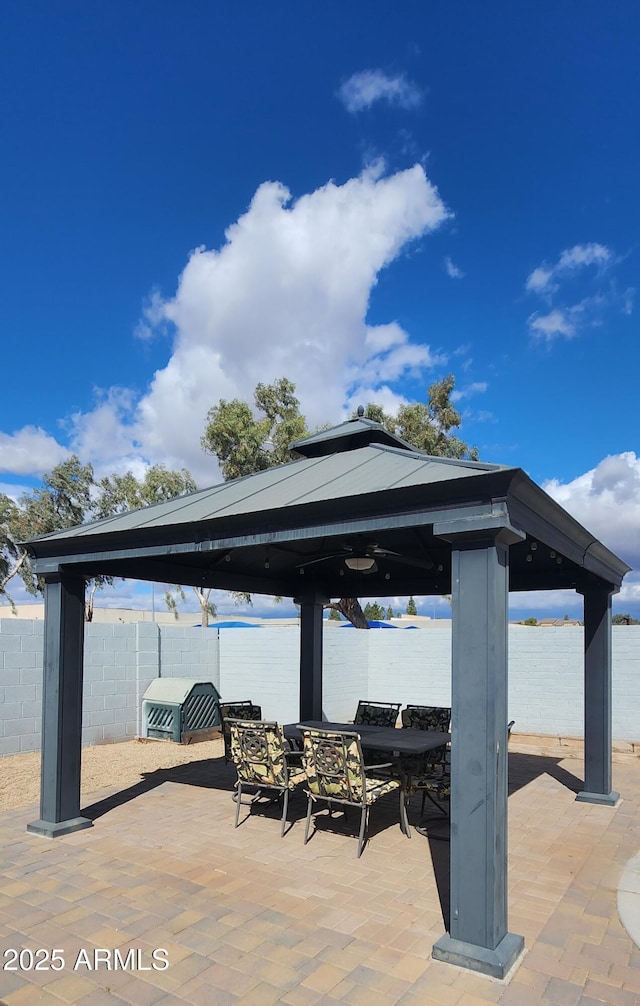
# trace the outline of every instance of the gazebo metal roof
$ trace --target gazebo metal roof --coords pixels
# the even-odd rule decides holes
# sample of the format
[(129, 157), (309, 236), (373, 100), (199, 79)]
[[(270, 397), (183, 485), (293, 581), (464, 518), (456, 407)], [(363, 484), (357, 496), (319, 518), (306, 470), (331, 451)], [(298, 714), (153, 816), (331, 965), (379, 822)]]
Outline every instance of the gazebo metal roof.
[[(63, 565), (87, 576), (100, 574), (239, 590), (238, 578), (248, 577), (247, 590), (293, 597), (312, 582), (330, 596), (450, 593), (450, 547), (442, 532), (495, 526), (505, 521), (522, 533), (521, 544), (511, 547), (511, 590), (581, 587), (597, 576), (618, 587), (628, 568), (517, 467), (430, 456), (397, 442), (375, 423), (357, 419), (292, 445), (299, 457), (286, 464), (147, 507), (36, 538), (27, 543), (41, 575)], [(378, 557), (374, 573), (351, 575), (341, 561), (340, 548), (366, 548), (374, 544), (391, 554)], [(308, 561), (324, 554), (334, 557), (309, 566)]]

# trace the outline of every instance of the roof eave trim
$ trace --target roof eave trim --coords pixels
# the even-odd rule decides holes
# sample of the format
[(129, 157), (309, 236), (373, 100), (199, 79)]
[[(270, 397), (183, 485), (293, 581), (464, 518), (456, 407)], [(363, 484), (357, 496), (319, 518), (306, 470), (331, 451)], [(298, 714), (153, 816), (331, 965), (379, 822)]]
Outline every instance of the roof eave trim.
[(544, 542), (571, 561), (604, 581), (619, 587), (624, 577), (632, 568), (612, 552), (547, 493), (529, 478), (521, 469), (518, 476), (512, 481), (508, 496), (508, 510), (513, 523), (533, 538)]

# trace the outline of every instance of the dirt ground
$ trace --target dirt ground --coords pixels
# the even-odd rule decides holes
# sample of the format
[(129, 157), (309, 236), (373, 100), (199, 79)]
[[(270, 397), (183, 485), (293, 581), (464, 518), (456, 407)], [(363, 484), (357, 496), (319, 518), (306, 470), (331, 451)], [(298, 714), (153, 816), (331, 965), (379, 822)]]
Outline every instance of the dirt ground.
[[(142, 780), (144, 773), (188, 763), (223, 756), (223, 744), (221, 738), (183, 745), (164, 741), (136, 740), (84, 748), (82, 753), (81, 804), (91, 803), (89, 798), (115, 786), (124, 789)], [(17, 809), (38, 802), (40, 793), (40, 752), (32, 752), (0, 758), (0, 810)], [(533, 754), (556, 756), (562, 758), (575, 757), (583, 759), (583, 743), (576, 739), (519, 734), (513, 733), (510, 742), (510, 750)], [(615, 744), (613, 762), (638, 761), (637, 745)]]
[[(218, 739), (183, 745), (165, 741), (137, 740), (82, 748), (81, 803), (86, 805), (89, 797), (115, 785), (124, 789), (142, 780), (144, 773), (206, 759), (221, 757), (223, 753), (222, 739)], [(40, 769), (41, 761), (39, 751), (8, 756), (0, 760), (0, 810), (16, 809), (38, 802), (40, 797)]]

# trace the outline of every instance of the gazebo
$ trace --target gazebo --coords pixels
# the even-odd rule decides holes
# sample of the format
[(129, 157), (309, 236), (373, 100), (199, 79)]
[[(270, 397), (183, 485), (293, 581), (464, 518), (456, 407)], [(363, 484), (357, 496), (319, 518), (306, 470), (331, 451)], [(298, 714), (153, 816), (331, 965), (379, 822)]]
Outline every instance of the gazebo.
[(611, 781), (611, 599), (629, 568), (518, 468), (425, 455), (373, 422), (360, 417), (292, 444), (292, 462), (173, 500), (31, 540), (26, 545), (45, 584), (44, 684), (40, 819), (27, 830), (50, 838), (92, 825), (80, 809), (81, 735), (85, 583), (96, 574), (294, 597), (300, 606), (300, 719), (322, 719), (323, 605), (332, 597), (452, 595), (452, 751), (450, 932), (432, 947), (436, 958), (499, 977), (504, 976), (523, 950), (523, 938), (507, 930), (507, 632), (509, 591), (572, 588), (584, 596), (584, 787), (577, 800), (614, 806), (618, 799)]

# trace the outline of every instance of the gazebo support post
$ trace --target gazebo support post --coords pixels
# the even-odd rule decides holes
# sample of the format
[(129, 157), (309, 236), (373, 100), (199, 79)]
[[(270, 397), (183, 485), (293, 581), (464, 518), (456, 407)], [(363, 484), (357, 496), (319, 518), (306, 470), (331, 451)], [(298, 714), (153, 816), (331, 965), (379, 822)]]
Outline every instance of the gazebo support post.
[(300, 604), (300, 720), (323, 720), (323, 695), (322, 691), (323, 663), (323, 606), (327, 599), (323, 596), (313, 593), (297, 598), (295, 602)]
[(450, 931), (433, 946), (434, 958), (502, 979), (523, 953), (524, 938), (507, 930), (507, 632), (508, 610), (508, 545), (522, 536), (511, 529), (503, 528), (477, 535), (455, 535), (452, 557), (452, 706), (450, 886)]
[(40, 819), (27, 825), (27, 831), (51, 838), (92, 826), (92, 821), (80, 815), (81, 746), (85, 583), (83, 578), (62, 574), (45, 577), (45, 606), (42, 721), (41, 784)]
[(602, 584), (584, 589), (584, 739), (585, 783), (584, 788), (576, 797), (577, 801), (615, 806), (619, 799), (619, 794), (612, 790), (612, 659), (611, 636), (611, 600), (613, 589), (610, 585)]

